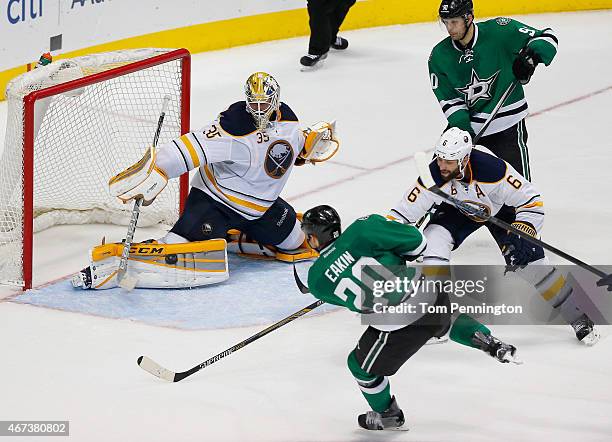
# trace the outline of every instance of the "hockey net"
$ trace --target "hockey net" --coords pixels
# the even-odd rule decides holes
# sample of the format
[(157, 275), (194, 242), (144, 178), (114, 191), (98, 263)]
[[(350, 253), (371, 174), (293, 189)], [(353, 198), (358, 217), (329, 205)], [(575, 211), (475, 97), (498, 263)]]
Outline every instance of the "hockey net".
[[(8, 103), (6, 139), (0, 160), (0, 283), (31, 288), (33, 233), (60, 224), (106, 223), (128, 225), (132, 204), (125, 205), (108, 193), (109, 178), (139, 160), (153, 140), (164, 96), (169, 95), (171, 99), (159, 140), (160, 144), (189, 131), (189, 85), (190, 58), (187, 50), (149, 49), (135, 49), (96, 54), (58, 61), (23, 74), (8, 83), (6, 94)], [(141, 212), (138, 225), (172, 224), (177, 220), (187, 189), (187, 176), (173, 180), (151, 206)]]

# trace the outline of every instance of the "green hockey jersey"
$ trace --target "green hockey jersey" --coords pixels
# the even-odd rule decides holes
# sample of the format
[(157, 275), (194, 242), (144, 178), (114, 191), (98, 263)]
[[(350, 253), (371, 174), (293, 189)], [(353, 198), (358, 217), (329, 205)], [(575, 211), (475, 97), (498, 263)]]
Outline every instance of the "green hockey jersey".
[[(435, 46), (429, 58), (429, 68), (431, 85), (434, 93), (450, 126), (460, 128), (474, 134), (478, 133), (503, 94), (515, 78), (512, 69), (513, 62), (521, 49), (527, 45), (534, 50), (544, 64), (548, 66), (556, 55), (558, 40), (551, 28), (539, 30), (509, 18), (500, 17), (475, 24), (474, 38), (465, 50), (448, 37)], [(518, 84), (513, 93), (509, 96), (484, 134), (488, 135), (500, 132), (518, 123), (528, 115), (528, 108), (522, 85)]]
[[(359, 313), (370, 312), (374, 299), (374, 290), (377, 286), (376, 281), (413, 279), (415, 270), (406, 266), (404, 256), (418, 256), (426, 246), (426, 242), (420, 231), (413, 226), (401, 224), (378, 215), (369, 215), (355, 221), (331, 244), (322, 250), (319, 257), (308, 271), (308, 285), (312, 294), (325, 302), (345, 307)], [(398, 290), (387, 290), (384, 295), (387, 305), (397, 305), (405, 296), (405, 292), (401, 286)]]

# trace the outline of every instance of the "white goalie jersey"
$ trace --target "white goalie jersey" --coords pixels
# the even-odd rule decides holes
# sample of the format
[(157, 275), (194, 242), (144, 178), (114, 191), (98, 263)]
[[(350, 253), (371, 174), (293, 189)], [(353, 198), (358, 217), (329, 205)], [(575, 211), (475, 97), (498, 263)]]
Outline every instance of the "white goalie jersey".
[(163, 170), (169, 178), (175, 178), (188, 171), (197, 169), (191, 184), (247, 219), (256, 219), (262, 216), (279, 196), (304, 145), (304, 135), (299, 126), (298, 119), (289, 107), (282, 102), (280, 106), (279, 115), (272, 118), (272, 126), (265, 131), (258, 131), (254, 124), (252, 116), (246, 111), (246, 103), (242, 101), (233, 104), (219, 115), (218, 119), (202, 129), (188, 133), (175, 140), (160, 147), (157, 155), (157, 166)]
[[(436, 160), (430, 163), (430, 171), (437, 185), (448, 194), (475, 207), (484, 209), (488, 214), (493, 215), (497, 214), (503, 205), (514, 207), (516, 212), (516, 222), (523, 224), (527, 229), (531, 227), (539, 235), (543, 226), (544, 218), (543, 202), (541, 196), (530, 182), (520, 175), (513, 167), (503, 160), (491, 154), (478, 150), (478, 146), (472, 150), (469, 161), (462, 179), (454, 179), (445, 183), (441, 176)], [(398, 204), (390, 211), (389, 217), (405, 223), (415, 224), (434, 204), (439, 204), (444, 201), (438, 196), (428, 191), (419, 177), (414, 187), (410, 187)], [(469, 216), (476, 221), (481, 222), (482, 220)]]

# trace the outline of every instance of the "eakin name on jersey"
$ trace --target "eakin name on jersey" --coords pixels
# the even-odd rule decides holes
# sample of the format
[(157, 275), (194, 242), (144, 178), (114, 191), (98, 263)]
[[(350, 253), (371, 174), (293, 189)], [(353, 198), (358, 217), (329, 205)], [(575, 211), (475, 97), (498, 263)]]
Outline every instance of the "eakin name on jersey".
[[(445, 182), (442, 177), (436, 161), (431, 162), (429, 167), (436, 184), (444, 191), (450, 195), (475, 207), (484, 209), (488, 214), (493, 215), (497, 214), (503, 205), (514, 207), (516, 212), (516, 221), (531, 227), (540, 235), (544, 220), (543, 200), (531, 183), (519, 174), (515, 169), (502, 159), (478, 149), (486, 149), (477, 145), (472, 151), (462, 179), (455, 179)], [(419, 177), (416, 184), (408, 190), (400, 201), (390, 212), (389, 217), (407, 223), (414, 224), (435, 204), (439, 204), (443, 202), (442, 198), (428, 191)]]
[(273, 114), (271, 118), (271, 126), (264, 131), (257, 130), (252, 117), (247, 111), (245, 101), (240, 101), (233, 104), (212, 123), (200, 130), (190, 132), (171, 142), (161, 146), (158, 153), (157, 164), (171, 179), (193, 169), (199, 169), (192, 180), (191, 185), (203, 191), (214, 199), (235, 211), (247, 219), (256, 219), (262, 216), (279, 196), (290, 174), (296, 158), (304, 144), (304, 137), (297, 118), (291, 109), (282, 102), (280, 106), (279, 115)]

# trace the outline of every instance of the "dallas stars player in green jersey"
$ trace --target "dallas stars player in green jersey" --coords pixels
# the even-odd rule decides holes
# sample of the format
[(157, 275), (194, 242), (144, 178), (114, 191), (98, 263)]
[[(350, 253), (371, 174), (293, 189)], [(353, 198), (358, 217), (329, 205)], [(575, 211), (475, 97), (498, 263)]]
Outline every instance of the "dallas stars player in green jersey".
[(439, 15), (450, 35), (433, 48), (429, 61), (431, 86), (451, 127), (457, 127), (474, 135), (479, 131), (505, 91), (516, 78), (521, 81), (509, 97), (478, 142), (509, 163), (524, 177), (531, 181), (527, 148), (527, 133), (524, 120), (529, 112), (522, 85), (528, 83), (538, 64), (543, 63), (548, 66), (556, 56), (558, 40), (551, 28), (539, 30), (509, 18), (498, 18), (474, 24), (473, 0), (443, 0), (439, 9)]
[[(371, 313), (371, 301), (374, 297), (373, 281), (391, 280), (400, 275), (411, 277), (415, 272), (405, 265), (405, 261), (416, 258), (426, 246), (426, 240), (419, 230), (412, 226), (401, 224), (378, 215), (372, 215), (358, 219), (341, 234), (340, 217), (331, 206), (323, 205), (312, 208), (304, 214), (301, 226), (311, 247), (320, 252), (320, 256), (311, 267), (308, 274), (308, 283), (311, 293), (319, 299), (364, 314)], [(357, 346), (349, 355), (347, 364), (372, 410), (358, 417), (359, 426), (369, 430), (378, 430), (400, 428), (404, 422), (404, 416), (395, 399), (391, 396), (388, 376), (392, 375), (433, 336), (443, 336), (450, 327), (451, 322), (448, 296), (445, 292), (432, 293), (430, 304), (447, 307), (434, 313), (423, 313), (403, 318), (411, 318), (400, 325), (370, 325), (361, 337)], [(502, 362), (521, 363), (515, 357), (516, 348), (494, 338), (486, 327), (463, 313), (455, 321), (450, 331), (450, 339), (468, 346), (481, 349)], [(411, 296), (399, 288), (383, 294), (388, 306), (411, 302)]]

